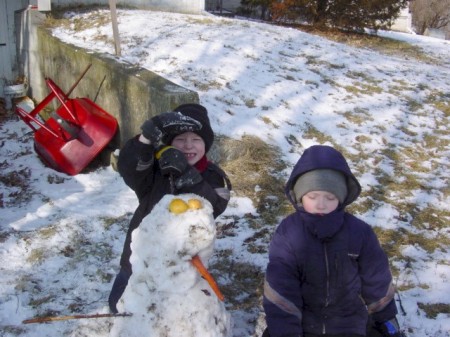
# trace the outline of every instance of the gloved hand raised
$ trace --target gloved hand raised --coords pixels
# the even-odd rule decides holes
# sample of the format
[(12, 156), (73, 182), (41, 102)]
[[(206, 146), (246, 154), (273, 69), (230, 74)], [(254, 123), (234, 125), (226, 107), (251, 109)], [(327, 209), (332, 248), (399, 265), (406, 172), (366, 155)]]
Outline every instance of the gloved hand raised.
[(162, 175), (167, 176), (173, 176), (175, 179), (174, 183), (176, 188), (179, 189), (186, 187), (192, 186), (198, 183), (203, 179), (199, 172), (193, 167), (189, 165), (185, 156), (181, 151), (171, 146), (167, 146), (162, 149), (156, 153), (155, 157), (159, 161), (159, 165)]
[(393, 319), (386, 321), (382, 323), (376, 323), (375, 326), (377, 330), (381, 333), (383, 337), (406, 337), (404, 333), (400, 330), (399, 324), (396, 318), (394, 317)]
[(163, 133), (161, 129), (157, 116), (147, 120), (142, 124), (141, 128), (142, 132), (142, 136), (149, 140), (152, 145), (156, 148), (160, 147), (162, 145), (162, 141)]
[(179, 135), (185, 132), (193, 132), (198, 131), (202, 128), (202, 124), (198, 121), (188, 116), (186, 116), (179, 112), (169, 112), (158, 115), (161, 125), (161, 129), (163, 133), (163, 137), (162, 137), (164, 144), (169, 145), (168, 140), (171, 136)]
[(159, 165), (162, 175), (167, 176), (171, 175), (174, 177), (178, 177), (183, 174), (186, 169), (189, 165), (185, 156), (182, 152), (174, 147), (170, 146), (166, 146), (156, 153), (155, 157), (159, 160)]
[(192, 132), (199, 131), (202, 127), (201, 123), (194, 119), (179, 112), (166, 112), (145, 121), (141, 127), (142, 135), (152, 143), (157, 150), (162, 145), (170, 145), (169, 142), (173, 136), (186, 132)]

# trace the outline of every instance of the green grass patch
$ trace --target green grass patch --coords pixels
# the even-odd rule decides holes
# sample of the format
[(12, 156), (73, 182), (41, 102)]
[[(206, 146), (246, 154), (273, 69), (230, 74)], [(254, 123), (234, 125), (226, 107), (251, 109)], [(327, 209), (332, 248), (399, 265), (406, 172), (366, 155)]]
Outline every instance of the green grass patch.
[(426, 103), (431, 105), (438, 110), (443, 112), (445, 117), (450, 117), (450, 94), (448, 93), (444, 93), (436, 90), (432, 90), (427, 97), (425, 101)]
[(378, 86), (363, 82), (358, 82), (351, 85), (347, 85), (343, 87), (348, 93), (353, 95), (354, 96), (379, 94), (383, 92), (382, 88)]
[[(73, 30), (76, 32), (81, 31), (95, 27), (99, 27), (111, 23), (111, 15), (109, 11), (109, 8), (96, 5), (81, 5), (69, 8), (52, 9), (51, 13), (48, 14), (43, 24), (47, 28), (63, 27), (64, 28)], [(65, 14), (70, 11), (76, 12), (78, 14), (84, 14), (83, 18), (76, 18), (72, 20), (65, 17)]]
[(46, 247), (40, 247), (31, 250), (27, 258), (26, 259), (27, 262), (34, 265), (39, 264), (41, 264), (49, 255), (49, 249)]
[(427, 304), (420, 302), (418, 302), (418, 307), (425, 312), (427, 318), (435, 319), (436, 318), (438, 314), (450, 314), (450, 304), (445, 303), (441, 303)]
[(322, 132), (315, 127), (310, 123), (309, 122), (305, 122), (303, 128), (303, 138), (308, 139), (313, 139), (317, 141), (318, 143), (323, 144), (327, 142), (329, 142), (333, 143), (333, 141), (334, 141), (332, 137)]
[(346, 44), (358, 48), (367, 48), (388, 55), (400, 56), (406, 59), (411, 58), (426, 63), (435, 64), (439, 62), (430, 56), (419, 47), (410, 44), (406, 42), (379, 36), (366, 34), (354, 33), (337, 29), (332, 29), (328, 28), (322, 29), (315, 27), (303, 25), (294, 25), (296, 28), (306, 32), (321, 36), (333, 41)]
[(117, 217), (102, 217), (98, 218), (103, 222), (103, 226), (105, 230), (109, 230), (113, 225), (118, 225), (125, 231), (127, 230), (130, 219), (131, 221), (132, 213), (128, 212), (121, 216)]
[(373, 117), (372, 117), (367, 109), (356, 108), (353, 110), (344, 112), (343, 115), (347, 120), (348, 121), (352, 123), (360, 126), (367, 122), (368, 121), (373, 121)]
[(417, 245), (425, 251), (430, 254), (439, 249), (446, 249), (450, 243), (450, 239), (446, 238), (437, 240), (435, 237), (427, 237), (421, 233), (413, 233), (401, 228), (395, 230), (382, 228), (375, 226), (374, 230), (377, 235), (382, 246), (388, 256), (392, 258), (402, 259), (401, 249), (408, 245)]
[(217, 279), (222, 275), (227, 281), (220, 284), (220, 288), (226, 299), (226, 304), (229, 310), (252, 310), (259, 307), (261, 300), (263, 291), (264, 273), (260, 268), (250, 263), (242, 262), (238, 262), (225, 256), (215, 263), (210, 266), (211, 274)]

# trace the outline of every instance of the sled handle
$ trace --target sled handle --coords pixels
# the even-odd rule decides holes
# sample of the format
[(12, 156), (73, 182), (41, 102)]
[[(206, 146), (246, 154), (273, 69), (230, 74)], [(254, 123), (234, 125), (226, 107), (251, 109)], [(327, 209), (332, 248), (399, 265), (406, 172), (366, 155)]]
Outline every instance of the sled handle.
[(82, 73), (66, 94), (58, 87), (54, 81), (47, 77), (45, 79), (46, 83), (51, 90), (51, 93), (38, 105), (39, 109), (35, 109), (39, 111), (50, 102), (55, 96), (64, 107), (75, 123), (79, 123), (78, 118), (72, 112), (68, 107), (65, 102), (69, 99), (69, 96), (85, 75), (92, 65), (93, 64), (89, 64)]
[(70, 95), (75, 88), (87, 72), (90, 68), (92, 65), (93, 64), (89, 64), (83, 72), (78, 79), (72, 86), (67, 93), (66, 96), (70, 96)]
[(37, 131), (36, 127), (31, 123), (31, 121), (37, 124), (42, 128), (48, 132), (53, 136), (60, 139), (64, 140), (64, 138), (60, 135), (59, 135), (49, 128), (43, 123), (40, 121), (34, 116), (22, 108), (18, 106), (16, 106), (16, 112), (23, 121), (35, 132)]
[(66, 103), (68, 99), (67, 95), (63, 93), (59, 87), (49, 78), (46, 78), (46, 82), (49, 87), (56, 97), (60, 102), (76, 124), (79, 124), (78, 118), (76, 116), (69, 108)]

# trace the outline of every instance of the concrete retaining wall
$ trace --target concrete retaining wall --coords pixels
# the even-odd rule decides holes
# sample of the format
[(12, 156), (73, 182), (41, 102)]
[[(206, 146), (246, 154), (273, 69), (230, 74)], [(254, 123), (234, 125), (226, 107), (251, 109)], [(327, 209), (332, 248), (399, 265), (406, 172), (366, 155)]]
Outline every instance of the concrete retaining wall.
[(88, 97), (118, 119), (120, 131), (116, 143), (123, 145), (124, 141), (140, 132), (140, 125), (148, 118), (162, 112), (171, 110), (180, 104), (190, 102), (198, 102), (199, 98), (197, 93), (175, 84), (145, 69), (123, 62), (111, 55), (93, 53), (63, 42), (53, 36), (44, 28), (40, 24), (43, 15), (35, 11), (26, 11), (23, 25), (27, 27), (29, 40), (25, 36), (22, 45), (22, 60), (25, 73), (30, 83), (30, 96), (39, 102), (49, 93), (45, 83), (45, 77), (50, 77), (65, 93), (69, 90), (90, 63), (92, 66), (69, 97)]
[[(171, 11), (179, 13), (194, 14), (201, 14), (205, 9), (205, 0), (116, 0), (117, 7), (123, 6), (134, 7), (142, 9), (146, 9), (162, 11)], [(109, 0), (52, 0), (52, 6), (63, 7), (81, 5), (102, 5), (109, 6)]]

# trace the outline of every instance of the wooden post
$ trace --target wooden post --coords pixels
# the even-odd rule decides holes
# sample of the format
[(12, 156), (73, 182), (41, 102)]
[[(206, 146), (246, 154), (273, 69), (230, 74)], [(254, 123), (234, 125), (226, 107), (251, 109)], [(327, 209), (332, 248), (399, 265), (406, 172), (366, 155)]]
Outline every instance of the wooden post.
[(115, 47), (115, 51), (117, 56), (121, 56), (120, 39), (119, 35), (117, 18), (116, 5), (116, 0), (109, 0), (109, 4), (111, 13), (112, 24), (114, 41)]

